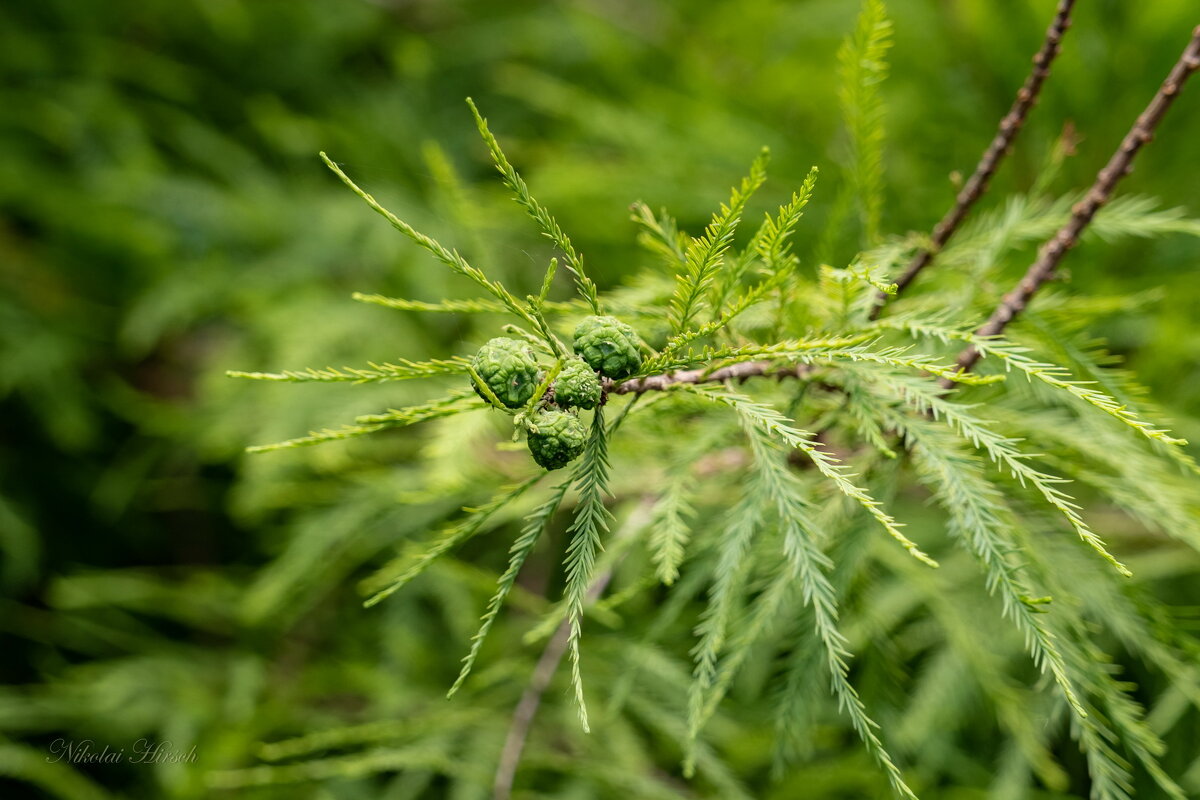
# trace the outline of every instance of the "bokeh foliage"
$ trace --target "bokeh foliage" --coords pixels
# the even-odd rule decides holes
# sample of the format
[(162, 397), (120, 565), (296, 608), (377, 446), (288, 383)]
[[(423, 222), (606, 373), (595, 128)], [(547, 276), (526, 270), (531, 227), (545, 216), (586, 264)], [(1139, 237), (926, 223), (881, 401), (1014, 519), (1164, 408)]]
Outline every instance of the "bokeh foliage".
[[(363, 611), (358, 579), (483, 495), (498, 475), (519, 476), (518, 454), (495, 450), (496, 425), (439, 425), (371, 442), (248, 457), (241, 448), (431, 396), (420, 387), (270, 387), (227, 382), (225, 369), (440, 357), (474, 348), (492, 333), (472, 317), (412, 315), (351, 302), (352, 290), (434, 300), (471, 293), (372, 216), (326, 172), (314, 154), (323, 148), (370, 180), (375, 194), (405, 219), (455, 246), (520, 293), (535, 291), (550, 254), (497, 183), (461, 98), (474, 95), (537, 194), (571, 233), (604, 288), (621, 283), (649, 261), (627, 216), (633, 199), (668, 208), (695, 232), (762, 144), (775, 154), (762, 207), (776, 206), (816, 162), (832, 200), (847, 147), (837, 110), (836, 51), (858, 8), (851, 2), (640, 3), (336, 2), (329, 0), (82, 3), (48, 0), (0, 8), (0, 426), (1, 613), (0, 772), (4, 796), (36, 786), (62, 796), (203, 797), (231, 785), (304, 778), (300, 784), (228, 792), (280, 797), (486, 796), (499, 743), (542, 645), (522, 640), (558, 589), (562, 529), (537, 554), (492, 637), (476, 677), (451, 704), (442, 699), (519, 525), (515, 515), (375, 609)], [(639, 650), (654, 604), (642, 601), (592, 620), (591, 686), (621, 685), (630, 652), (643, 658), (638, 680), (600, 735), (581, 734), (563, 681), (548, 693), (519, 784), (544, 795), (879, 796), (884, 786), (835, 718), (810, 758), (772, 779), (765, 675), (748, 675), (708, 731), (692, 789), (677, 780), (690, 628), (686, 616)], [(925, 231), (951, 200), (953, 171), (969, 169), (1023, 77), (1051, 11), (1049, 2), (896, 2), (886, 105), (884, 232)], [(1160, 80), (1195, 21), (1190, 2), (1083, 3), (1041, 102), (981, 211), (1003, 212), (1005, 196), (1037, 186), (1069, 120), (1074, 152), (1042, 188), (1056, 195), (1086, 185)], [(998, 770), (986, 746), (994, 715), (964, 669), (1030, 680), (1019, 660), (926, 663), (879, 634), (873, 610), (922, 602), (883, 579), (856, 596), (859, 683), (891, 716), (925, 797), (980, 797)], [(1089, 240), (1068, 261), (1072, 277), (1096, 292), (1141, 299), (1087, 324), (1137, 371), (1186, 437), (1200, 439), (1200, 342), (1197, 238)], [(1194, 209), (1200, 103), (1185, 95), (1123, 189)], [(1109, 536), (1139, 542), (1138, 586), (1182, 614), (1197, 603), (1198, 564), (1115, 512), (1091, 520)], [(1189, 691), (1112, 645), (1160, 725), (1175, 725), (1168, 765), (1200, 787), (1187, 745), (1200, 739)], [(124, 747), (143, 736), (197, 749), (198, 765), (67, 767), (44, 762), (58, 736)], [(909, 640), (970, 622), (933, 614), (906, 620)], [(812, 253), (831, 203), (813, 203), (797, 249)], [(1082, 793), (1083, 766), (1067, 745), (1062, 794)], [(1004, 254), (999, 274), (1013, 279), (1032, 254), (1033, 242)], [(618, 589), (652, 568), (633, 553), (622, 565)], [(223, 771), (272, 762), (296, 763), (292, 774)], [(832, 263), (852, 256), (856, 241), (829, 242)], [(921, 497), (900, 498), (919, 519)], [(615, 527), (639, 522), (630, 506)]]

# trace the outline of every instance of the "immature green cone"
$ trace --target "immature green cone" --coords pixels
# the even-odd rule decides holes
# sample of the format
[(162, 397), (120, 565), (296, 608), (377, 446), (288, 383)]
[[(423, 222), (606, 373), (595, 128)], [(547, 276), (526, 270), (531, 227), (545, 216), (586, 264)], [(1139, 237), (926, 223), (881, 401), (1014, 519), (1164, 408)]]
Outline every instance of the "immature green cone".
[[(480, 348), (472, 363), (474, 369), (502, 403), (509, 408), (520, 408), (531, 398), (538, 384), (538, 366), (533, 352), (525, 342), (499, 336), (490, 340)], [(482, 394), (476, 386), (476, 393)]]
[(594, 409), (601, 399), (601, 385), (595, 371), (586, 363), (580, 359), (572, 358), (565, 363), (556, 380), (554, 388), (554, 400), (559, 405), (566, 408)]
[(590, 316), (581, 322), (574, 332), (574, 350), (594, 369), (613, 380), (619, 380), (634, 374), (641, 365), (641, 357), (637, 336), (632, 327), (610, 316)]
[(559, 469), (572, 461), (581, 454), (585, 446), (587, 435), (586, 428), (576, 415), (567, 412), (556, 410), (545, 410), (537, 413), (529, 419), (529, 423), (531, 427), (527, 437), (527, 442), (534, 461), (539, 465), (549, 470)]

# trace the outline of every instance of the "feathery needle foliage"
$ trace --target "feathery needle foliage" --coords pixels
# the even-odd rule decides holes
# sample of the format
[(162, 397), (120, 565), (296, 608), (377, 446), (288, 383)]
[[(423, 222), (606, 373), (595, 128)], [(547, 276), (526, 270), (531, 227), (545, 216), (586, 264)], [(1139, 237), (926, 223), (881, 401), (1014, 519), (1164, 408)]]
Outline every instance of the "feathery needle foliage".
[(676, 277), (677, 283), (676, 290), (670, 301), (672, 329), (677, 332), (685, 330), (698, 310), (699, 304), (713, 282), (732, 243), (735, 232), (746, 204), (752, 194), (761, 187), (766, 178), (766, 167), (770, 156), (765, 148), (751, 165), (749, 175), (733, 190), (728, 204), (723, 204), (706, 229), (703, 236), (690, 242), (684, 253), (684, 272)]
[(690, 496), (694, 488), (685, 470), (679, 470), (670, 481), (655, 507), (649, 544), (658, 579), (665, 585), (671, 585), (678, 579), (680, 567), (686, 554), (686, 546), (691, 534), (690, 528), (696, 512)]
[[(551, 259), (537, 294), (520, 301), (493, 278), (389, 213), (326, 158), (340, 179), (403, 234), (481, 287), (488, 297), (428, 302), (357, 293), (354, 299), (399, 310), (515, 316), (472, 358), (232, 375), (269, 381), (366, 383), (457, 376), (460, 388), (439, 400), (357, 417), (353, 425), (251, 450), (279, 449), (354, 437), (481, 409), (502, 411), (539, 466), (571, 470), (525, 517), (448, 695), (462, 690), (531, 555), (563, 507), (572, 507), (563, 553), (563, 596), (525, 634), (546, 647), (509, 732), (496, 782), (511, 781), (539, 698), (564, 655), (580, 726), (590, 730), (583, 681), (603, 680), (624, 663), (610, 707), (614, 714), (647, 714), (681, 741), (685, 771), (741, 794), (707, 737), (725, 697), (745, 683), (742, 696), (776, 677), (777, 767), (804, 751), (826, 700), (811, 684), (815, 669), (828, 672), (832, 701), (897, 796), (915, 798), (850, 672), (852, 649), (878, 660), (872, 642), (930, 664), (915, 680), (912, 715), (893, 741), (911, 741), (922, 722), (944, 712), (931, 692), (940, 680), (1028, 658), (1054, 693), (992, 673), (954, 687), (964, 701), (978, 694), (994, 712), (1017, 774), (1035, 774), (1052, 786), (1065, 781), (1051, 745), (1061, 727), (1079, 742), (1098, 798), (1130, 798), (1134, 763), (1170, 797), (1183, 795), (1161, 762), (1164, 744), (1094, 641), (1109, 613), (1123, 642), (1182, 683), (1200, 708), (1200, 677), (1183, 668), (1200, 645), (1152, 642), (1139, 626), (1140, 612), (1104, 574), (1091, 592), (1076, 590), (1046, 563), (1087, 574), (1086, 550), (1042, 535), (1063, 522), (1122, 576), (1131, 574), (1084, 518), (1083, 505), (1062, 488), (1072, 480), (1147, 525), (1200, 548), (1200, 506), (1187, 499), (1196, 470), (1183, 439), (1144, 419), (1136, 384), (1070, 330), (1072, 303), (1107, 308), (1114, 302), (1051, 293), (1021, 324), (1041, 326), (1012, 339), (975, 335), (974, 296), (951, 281), (916, 300), (897, 296), (883, 319), (874, 319), (878, 293), (896, 296), (894, 274), (924, 239), (883, 240), (882, 104), (877, 84), (886, 76), (891, 27), (881, 1), (866, 0), (855, 31), (841, 51), (842, 104), (852, 152), (849, 180), (836, 198), (819, 250), (841, 243), (845, 218), (856, 205), (868, 250), (842, 263), (803, 269), (792, 244), (815, 186), (816, 167), (783, 205), (738, 242), (748, 200), (767, 180), (765, 148), (698, 238), (641, 202), (632, 208), (641, 243), (664, 265), (602, 295), (572, 242), (513, 167), (472, 101), (469, 108), (501, 178), (574, 277), (577, 300), (550, 301), (559, 259)], [(454, 548), (485, 530), (544, 475), (538, 470), (362, 582), (369, 607), (393, 595)], [(939, 264), (994, 262), (1023, 239), (1049, 234), (1063, 207), (1024, 201), (969, 228), (939, 255)], [(1108, 236), (1200, 232), (1189, 219), (1116, 204), (1096, 224)], [(908, 504), (912, 485), (933, 498), (911, 537), (877, 496)], [(691, 668), (665, 651), (668, 628), (694, 611)], [(1012, 626), (1015, 646), (963, 621), (995, 604)], [(637, 532), (605, 550), (612, 505), (636, 510)], [(965, 372), (941, 349), (967, 344), (1004, 370)], [(584, 612), (607, 630), (598, 646), (616, 659), (582, 659)], [(644, 634), (629, 637), (651, 586), (669, 592)], [(864, 584), (895, 605), (843, 621), (843, 607), (859, 611)], [(873, 546), (875, 525), (934, 573), (919, 572), (890, 545)], [(661, 682), (661, 700), (638, 694), (641, 681)], [(519, 465), (506, 454), (496, 460), (507, 476)], [(592, 602), (609, 583), (620, 587), (608, 599)], [(938, 538), (941, 524), (961, 554)], [(934, 733), (943, 747), (954, 730)], [(629, 416), (634, 430), (615, 434)]]
[(257, 380), (283, 382), (340, 382), (363, 383), (416, 379), (444, 375), (459, 375), (467, 372), (469, 364), (466, 359), (456, 358), (447, 360), (433, 360), (425, 362), (416, 362), (400, 359), (398, 364), (371, 362), (368, 368), (342, 367), (309, 368), (302, 370), (288, 370), (278, 373), (227, 371), (229, 377)]
[(496, 592), (489, 601), (478, 632), (473, 636), (469, 652), (463, 659), (463, 664), (459, 675), (447, 693), (451, 698), (462, 686), (469, 676), (480, 650), (506, 599), (515, 584), (521, 569), (551, 519), (561, 504), (572, 482), (565, 482), (555, 489), (554, 493), (527, 516), (520, 534), (510, 549), (510, 560), (507, 568), (500, 578)]
[(975, 347), (983, 357), (993, 356), (999, 359), (1008, 371), (1015, 369), (1026, 375), (1029, 380), (1038, 380), (1052, 387), (1064, 390), (1074, 397), (1116, 418), (1147, 438), (1165, 444), (1180, 447), (1188, 444), (1187, 440), (1170, 435), (1170, 431), (1139, 419), (1136, 412), (1109, 395), (1093, 387), (1090, 382), (1075, 380), (1065, 367), (1031, 358), (1028, 354), (1029, 349), (999, 337), (983, 337), (975, 335), (971, 330), (924, 323), (919, 320), (898, 317), (881, 320), (875, 323), (876, 327), (900, 328), (915, 335), (929, 336), (945, 342), (954, 340), (964, 342)]
[(0, 430), (0, 797), (322, 800), (905, 798), (932, 800), (1144, 800), (1200, 797), (1200, 368), (1196, 135), (1200, 42), (1194, 3), (975, 2), (513, 3), (51, 0), (0, 3)]
[(998, 491), (986, 478), (978, 460), (961, 451), (957, 444), (945, 440), (946, 432), (922, 417), (901, 414), (884, 406), (880, 414), (906, 441), (920, 480), (933, 491), (936, 499), (949, 516), (949, 530), (979, 561), (986, 574), (989, 593), (999, 595), (1004, 614), (1016, 624), (1037, 667), (1051, 672), (1072, 709), (1082, 717), (1088, 716), (1078, 696), (1078, 680), (1069, 675), (1069, 667), (1043, 620), (1044, 603), (1029, 589), (1012, 559), (1018, 548), (1004, 530), (1011, 522), (1011, 515)]
[(783, 444), (802, 451), (820, 472), (836, 486), (838, 490), (861, 505), (895, 539), (915, 558), (931, 567), (939, 565), (900, 531), (901, 525), (881, 508), (881, 504), (860, 487), (853, 483), (845, 465), (839, 463), (836, 458), (817, 447), (813, 440), (813, 434), (791, 427), (783, 416), (770, 407), (755, 403), (749, 398), (720, 387), (691, 387), (685, 387), (698, 395), (732, 408), (746, 424), (754, 426)]
[(336, 440), (347, 439), (459, 414), (469, 410), (483, 408), (483, 403), (460, 394), (452, 394), (446, 398), (426, 404), (398, 410), (390, 410), (381, 414), (365, 415), (356, 418), (356, 424), (339, 428), (312, 432), (308, 436), (295, 438), (275, 443), (246, 447), (246, 453), (258, 453), (314, 445)]
[(563, 231), (552, 215), (532, 197), (526, 184), (507, 159), (495, 137), (491, 133), (484, 118), (469, 97), (467, 101), (479, 131), (505, 184), (538, 225), (544, 235), (552, 241), (563, 253), (566, 259), (566, 265), (574, 277), (580, 294), (595, 314), (601, 313), (596, 284), (585, 272), (582, 257), (575, 249), (570, 239)]
[(605, 505), (605, 498), (608, 492), (608, 470), (607, 434), (602, 412), (598, 409), (594, 414), (590, 433), (586, 447), (572, 478), (580, 497), (573, 522), (567, 530), (570, 540), (565, 553), (566, 580), (565, 597), (570, 630), (568, 645), (571, 662), (571, 678), (579, 711), (580, 721), (585, 731), (589, 729), (587, 712), (583, 692), (579, 644), (582, 631), (582, 619), (588, 590), (597, 553), (603, 548), (602, 536), (608, 531), (611, 514)]
[(517, 499), (536, 484), (542, 478), (540, 474), (512, 487), (506, 487), (485, 505), (475, 508), (464, 509), (468, 515), (463, 521), (444, 530), (429, 547), (408, 561), (399, 572), (392, 577), (385, 576), (394, 570), (386, 569), (366, 582), (366, 586), (382, 586), (382, 588), (374, 589), (364, 603), (366, 607), (374, 606), (399, 590), (423, 572), (437, 559), (479, 533), (494, 514)]
[(892, 45), (892, 26), (882, 0), (865, 0), (853, 34), (846, 40), (838, 54), (840, 84), (839, 97), (848, 132), (851, 151), (850, 184), (858, 202), (865, 238), (870, 245), (879, 242), (883, 199), (883, 144), (885, 136), (882, 122), (883, 108), (878, 87), (888, 76), (887, 52)]
[(348, 187), (394, 227), (455, 272), (469, 278), (497, 298), (504, 307), (518, 317), (532, 323), (533, 319), (527, 309), (499, 283), (489, 280), (483, 272), (467, 263), (465, 259), (455, 251), (449, 250), (432, 238), (415, 230), (412, 226), (397, 217), (377, 202), (375, 198), (356, 185), (323, 151), (320, 156), (328, 168), (334, 172), (343, 182)]
[(849, 652), (846, 639), (838, 628), (838, 605), (834, 588), (826, 574), (833, 564), (816, 544), (820, 534), (816, 531), (802, 488), (794, 475), (786, 469), (778, 443), (767, 430), (750, 417), (743, 417), (743, 427), (747, 432), (755, 461), (756, 475), (774, 504), (781, 528), (787, 580), (798, 583), (802, 598), (811, 611), (816, 635), (824, 651), (826, 667), (831, 677), (831, 689), (838, 702), (839, 710), (848, 717), (853, 728), (887, 776), (894, 791), (901, 797), (916, 798), (879, 737), (877, 723), (869, 717), (857, 691), (849, 680)]

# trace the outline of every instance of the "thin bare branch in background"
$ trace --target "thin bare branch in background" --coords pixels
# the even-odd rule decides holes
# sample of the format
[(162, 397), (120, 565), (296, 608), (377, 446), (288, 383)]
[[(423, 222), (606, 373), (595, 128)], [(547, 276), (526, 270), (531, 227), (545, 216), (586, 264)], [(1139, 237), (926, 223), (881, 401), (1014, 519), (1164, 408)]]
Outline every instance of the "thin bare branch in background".
[[(1006, 294), (987, 322), (976, 333), (980, 336), (994, 336), (1002, 333), (1008, 323), (1024, 310), (1036, 291), (1054, 275), (1061, 260), (1078, 242), (1079, 238), (1096, 213), (1111, 197), (1119, 181), (1132, 170), (1132, 162), (1142, 147), (1153, 138), (1155, 129), (1189, 77), (1200, 68), (1200, 26), (1196, 26), (1187, 46), (1146, 109), (1138, 118), (1104, 168), (1100, 170), (1094, 183), (1082, 200), (1073, 207), (1071, 217), (1057, 233), (1039, 249), (1038, 256), (1016, 287)], [(961, 371), (969, 371), (980, 358), (980, 351), (972, 344), (961, 352), (956, 362)], [(943, 376), (941, 383), (947, 389), (953, 388), (956, 382)]]
[[(945, 245), (962, 222), (973, 205), (984, 193), (1000, 162), (1009, 151), (1029, 112), (1036, 103), (1041, 87), (1050, 72), (1050, 66), (1059, 52), (1062, 38), (1070, 24), (1070, 16), (1075, 0), (1061, 0), (1056, 13), (1046, 33), (1042, 46), (1033, 58), (1033, 67), (1009, 111), (1000, 121), (997, 132), (978, 163), (973, 173), (956, 197), (956, 202), (932, 230), (930, 247), (921, 249), (913, 258), (904, 271), (895, 281), (897, 293), (903, 291), (932, 261), (938, 251)], [(877, 296), (870, 317), (877, 318), (891, 295), (880, 291)]]

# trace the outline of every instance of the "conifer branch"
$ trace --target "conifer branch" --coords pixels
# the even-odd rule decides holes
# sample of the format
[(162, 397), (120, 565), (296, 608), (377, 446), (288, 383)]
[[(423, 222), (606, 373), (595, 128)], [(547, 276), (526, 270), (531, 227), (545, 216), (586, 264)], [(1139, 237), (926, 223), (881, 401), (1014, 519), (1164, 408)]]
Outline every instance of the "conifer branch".
[(527, 309), (499, 283), (489, 280), (481, 270), (470, 265), (457, 251), (448, 249), (432, 238), (418, 231), (384, 207), (371, 195), (361, 188), (333, 161), (322, 151), (320, 156), (328, 168), (336, 174), (342, 182), (400, 232), (433, 255), (453, 271), (471, 279), (498, 299), (508, 311), (529, 322), (533, 321)]
[(531, 194), (526, 183), (505, 156), (498, 142), (471, 98), (466, 98), (479, 131), (505, 184), (513, 192), (518, 203), (525, 208), (529, 216), (537, 223), (543, 234), (553, 242), (563, 253), (566, 259), (565, 265), (575, 278), (577, 289), (594, 313), (601, 313), (596, 283), (585, 273), (582, 258), (555, 218)]
[(830, 226), (831, 233), (840, 227), (841, 217), (850, 210), (849, 200), (857, 203), (866, 242), (873, 245), (878, 242), (881, 223), (884, 188), (883, 155), (884, 131), (883, 123), (884, 107), (878, 87), (889, 76), (887, 53), (893, 42), (893, 25), (881, 0), (864, 0), (854, 31), (843, 43), (838, 53), (840, 83), (839, 99), (848, 134), (851, 153), (847, 189), (851, 194), (843, 194), (844, 202), (830, 216), (840, 224)]
[(565, 597), (569, 627), (567, 643), (571, 658), (571, 676), (581, 724), (585, 732), (590, 731), (586, 706), (583, 696), (579, 644), (584, 609), (597, 553), (603, 549), (602, 536), (608, 532), (611, 515), (604, 503), (608, 490), (609, 468), (607, 450), (607, 437), (602, 410), (598, 408), (594, 414), (591, 433), (584, 453), (572, 477), (580, 495), (580, 500), (573, 523), (568, 529), (570, 540), (565, 555), (566, 578)]
[(1041, 620), (1041, 612), (1017, 565), (1010, 560), (1014, 547), (1005, 530), (1007, 509), (1000, 491), (985, 477), (978, 461), (951, 445), (937, 441), (935, 424), (920, 417), (910, 417), (887, 411), (888, 419), (904, 436), (913, 455), (919, 479), (928, 486), (950, 517), (950, 531), (979, 562), (986, 572), (988, 592), (999, 596), (1005, 616), (1011, 619), (1023, 636), (1027, 650), (1040, 671), (1050, 671), (1065, 700), (1080, 718), (1088, 716), (1079, 698), (1077, 682), (1050, 632)]
[(954, 340), (966, 342), (978, 349), (983, 356), (995, 356), (1003, 362), (1006, 371), (1017, 370), (1026, 375), (1029, 381), (1037, 380), (1053, 388), (1058, 389), (1118, 420), (1151, 441), (1165, 446), (1169, 456), (1191, 471), (1197, 471), (1196, 463), (1180, 447), (1188, 444), (1187, 440), (1173, 436), (1169, 430), (1140, 418), (1135, 410), (1113, 396), (1093, 387), (1094, 380), (1076, 380), (1066, 368), (1057, 364), (1039, 361), (1029, 355), (1029, 349), (1000, 337), (985, 339), (965, 329), (897, 317), (877, 322), (876, 326), (903, 330), (916, 335), (931, 336), (943, 342)]
[(357, 417), (354, 425), (346, 425), (341, 428), (312, 431), (309, 435), (269, 444), (246, 447), (246, 453), (260, 453), (318, 444), (366, 435), (392, 428), (402, 427), (454, 415), (484, 407), (483, 403), (469, 394), (453, 393), (446, 397), (426, 404), (399, 409), (392, 409), (380, 414), (365, 415)]
[(766, 213), (764, 221), (747, 247), (748, 251), (756, 252), (762, 259), (768, 271), (774, 274), (790, 266), (792, 261), (791, 253), (790, 238), (812, 196), (819, 170), (812, 166), (799, 191), (793, 193), (791, 201), (780, 207), (777, 218)]
[(343, 382), (362, 383), (423, 378), (441, 375), (454, 375), (468, 373), (469, 362), (460, 356), (445, 360), (432, 360), (424, 362), (414, 362), (399, 358), (399, 364), (381, 363), (369, 363), (368, 368), (343, 367), (309, 368), (302, 370), (287, 370), (277, 373), (226, 371), (227, 377), (280, 382)]
[[(1059, 53), (1062, 38), (1070, 25), (1070, 16), (1075, 0), (1060, 0), (1057, 11), (1046, 33), (1042, 46), (1033, 58), (1033, 69), (1027, 77), (1008, 113), (1000, 121), (997, 132), (978, 163), (973, 173), (957, 196), (955, 204), (933, 228), (929, 245), (918, 252), (895, 282), (897, 294), (911, 283), (921, 271), (925, 269), (958, 228), (976, 201), (986, 192), (989, 183), (999, 164), (1010, 150), (1030, 111), (1036, 103), (1043, 83), (1049, 75), (1052, 62)], [(889, 299), (889, 293), (879, 291), (869, 317), (876, 319)]]
[[(530, 680), (513, 714), (493, 781), (493, 800), (507, 800), (511, 795), (512, 786), (526, 741), (542, 698), (571, 643), (574, 626), (568, 617), (561, 620), (539, 659)], [(520, 538), (514, 543), (512, 551), (514, 559), (502, 579), (501, 588), (514, 582), (520, 565), (517, 560), (520, 550), (526, 551), (518, 557), (523, 560), (575, 479), (575, 475), (556, 489), (554, 495), (530, 515)], [(584, 599), (586, 604), (596, 604), (612, 579), (614, 568), (610, 565), (592, 578)], [(644, 505), (642, 510), (629, 519), (617, 536), (626, 536), (651, 520), (649, 506)], [(489, 617), (485, 618), (486, 626), (480, 630), (468, 659), (476, 653), (480, 637), (486, 634), (486, 630), (502, 597), (498, 595), (489, 605)], [(624, 417), (618, 417), (608, 426), (607, 434), (611, 435)], [(455, 687), (459, 687), (471, 663), (465, 658), (464, 669)]]
[(831, 693), (836, 697), (839, 711), (844, 714), (876, 763), (884, 772), (894, 792), (906, 800), (918, 800), (879, 737), (879, 725), (868, 715), (866, 707), (849, 678), (849, 660), (852, 656), (846, 638), (838, 626), (839, 608), (836, 591), (827, 574), (834, 565), (817, 544), (818, 534), (794, 472), (788, 470), (778, 452), (772, 452), (774, 441), (743, 424), (747, 431), (759, 477), (773, 500), (784, 541), (783, 580), (799, 587), (803, 601), (811, 612), (815, 635), (823, 651), (825, 665), (829, 673)]
[[(378, 294), (370, 294), (355, 292), (351, 297), (356, 301), (401, 310), (440, 313), (505, 313), (509, 311), (508, 307), (499, 301), (480, 299), (445, 300), (435, 303), (386, 296)], [(558, 302), (544, 301), (539, 304), (543, 310), (561, 312), (582, 311), (588, 307), (581, 301)]]
[[(1196, 27), (1187, 46), (1146, 109), (1138, 118), (1083, 199), (1073, 207), (1071, 218), (1039, 251), (1038, 256), (1016, 287), (1006, 295), (988, 320), (977, 332), (977, 336), (988, 337), (1000, 334), (1009, 323), (1024, 310), (1038, 289), (1053, 277), (1061, 260), (1078, 242), (1080, 236), (1099, 209), (1108, 202), (1119, 181), (1132, 170), (1132, 162), (1142, 147), (1152, 139), (1157, 126), (1189, 77), (1200, 68), (1200, 26)], [(962, 351), (956, 362), (962, 371), (969, 371), (983, 354), (978, 347), (971, 345)], [(942, 384), (947, 391), (955, 386), (955, 380), (943, 377)]]
[[(987, 384), (1004, 380), (1003, 376), (978, 376), (961, 373), (952, 367), (939, 364), (922, 355), (906, 355), (909, 348), (891, 348), (872, 350), (865, 346), (843, 346), (836, 340), (785, 342), (775, 345), (745, 347), (722, 351), (709, 351), (688, 360), (692, 363), (703, 361), (706, 366), (685, 370), (678, 370), (615, 382), (606, 378), (602, 383), (608, 394), (640, 394), (652, 391), (667, 391), (679, 385), (713, 383), (735, 380), (740, 382), (752, 377), (772, 377), (778, 380), (791, 378), (802, 379), (810, 376), (817, 361), (874, 363), (887, 366), (912, 368), (936, 376), (952, 376), (958, 381), (975, 385)], [(753, 359), (757, 356), (764, 357), (715, 367), (721, 361), (740, 357)], [(773, 358), (798, 362), (779, 365)]]
[(753, 481), (740, 501), (730, 509), (719, 539), (712, 583), (708, 592), (707, 603), (695, 628), (697, 640), (691, 651), (694, 660), (693, 679), (688, 689), (687, 720), (687, 745), (685, 749), (684, 772), (688, 776), (694, 769), (694, 754), (699, 735), (704, 725), (719, 703), (722, 695), (717, 684), (719, 662), (733, 624), (738, 601), (745, 592), (745, 585), (752, 569), (752, 560), (748, 558), (755, 535), (759, 532), (771, 500), (762, 481)]
[(245, 448), (245, 452), (249, 454), (256, 454), (321, 444), (369, 435), (383, 430), (391, 426), (384, 424), (375, 423), (371, 424), (344, 425), (339, 428), (329, 428), (311, 431), (308, 435), (272, 443), (260, 445), (253, 445)]
[(397, 574), (389, 575), (392, 565), (386, 567), (378, 573), (364, 581), (363, 588), (371, 592), (363, 607), (372, 607), (393, 594), (423, 572), (431, 564), (443, 555), (482, 531), (485, 524), (495, 513), (517, 499), (538, 482), (545, 473), (540, 472), (534, 476), (517, 485), (502, 488), (488, 503), (480, 507), (463, 509), (469, 514), (464, 520), (444, 530), (425, 551), (405, 563), (403, 570)]
[(657, 578), (664, 585), (671, 585), (679, 578), (679, 569), (685, 557), (685, 547), (691, 535), (691, 527), (696, 511), (691, 493), (693, 489), (688, 471), (678, 469), (672, 476), (669, 483), (654, 507), (654, 517), (648, 544), (652, 561), (655, 565)]
[(943, 392), (931, 388), (928, 381), (904, 376), (887, 375), (878, 369), (866, 376), (871, 380), (877, 381), (918, 412), (941, 421), (982, 452), (1024, 486), (1029, 486), (1036, 490), (1048, 504), (1062, 515), (1083, 542), (1091, 547), (1124, 577), (1131, 577), (1132, 573), (1108, 551), (1103, 541), (1082, 519), (1080, 506), (1057, 486), (1070, 481), (1041, 471), (1028, 463), (1032, 456), (1017, 449), (1018, 440), (1000, 433), (988, 422), (970, 413), (971, 406), (946, 400)]
[(686, 236), (680, 233), (674, 219), (667, 215), (664, 209), (661, 220), (643, 201), (636, 201), (631, 206), (631, 220), (642, 229), (638, 236), (639, 243), (660, 256), (673, 272), (686, 264)]
[(816, 445), (814, 434), (792, 427), (784, 416), (769, 406), (753, 402), (748, 397), (717, 387), (687, 387), (697, 395), (732, 408), (743, 422), (743, 427), (753, 426), (791, 449), (797, 449), (804, 453), (822, 475), (832, 482), (840, 492), (860, 505), (913, 557), (930, 567), (938, 567), (938, 563), (926, 554), (898, 529), (902, 526), (882, 508), (882, 504), (853, 482), (846, 466)]
[(659, 352), (658, 358), (662, 359), (676, 352), (686, 345), (703, 337), (712, 335), (728, 326), (732, 321), (751, 307), (767, 299), (768, 294), (779, 287), (789, 276), (789, 270), (781, 269), (745, 292), (730, 304), (717, 318), (696, 328), (689, 329), (670, 338)]
[(686, 330), (698, 307), (721, 267), (725, 254), (731, 246), (733, 237), (749, 197), (762, 185), (766, 178), (766, 167), (769, 155), (765, 147), (752, 164), (749, 173), (733, 191), (728, 204), (723, 204), (701, 237), (690, 242), (685, 252), (684, 273), (677, 276), (676, 291), (670, 302), (672, 329), (675, 334)]
[(499, 580), (497, 590), (489, 602), (478, 632), (473, 636), (469, 652), (464, 658), (460, 673), (447, 694), (448, 698), (453, 696), (465, 682), (470, 673), (484, 642), (508, 595), (514, 586), (523, 565), (562, 502), (572, 482), (566, 481), (555, 488), (552, 495), (527, 516), (520, 534), (511, 547), (509, 565)]
[(706, 347), (699, 351), (690, 350), (677, 354), (661, 353), (643, 362), (641, 366), (642, 377), (657, 373), (677, 370), (700, 365), (707, 366), (711, 371), (725, 365), (720, 362), (748, 361), (757, 358), (781, 358), (839, 351), (862, 350), (862, 346), (872, 340), (870, 334), (861, 333), (853, 336), (839, 336), (781, 341), (773, 344), (752, 343), (720, 348)]
[(803, 378), (812, 374), (814, 367), (809, 364), (780, 364), (768, 361), (747, 361), (712, 370), (707, 368), (684, 370), (615, 382), (605, 379), (604, 386), (608, 394), (639, 394), (651, 391), (664, 391), (676, 384), (693, 384), (734, 380), (743, 381), (751, 377), (769, 376), (781, 380), (788, 378)]

